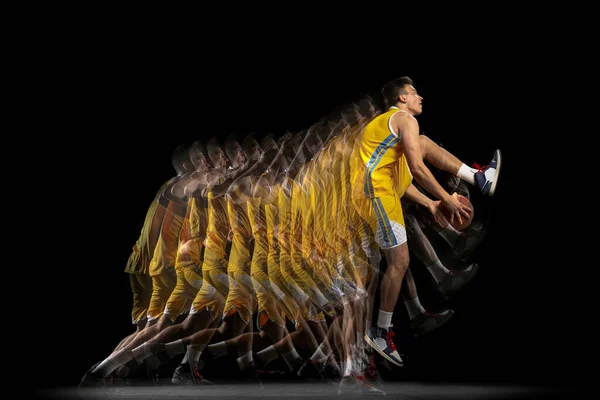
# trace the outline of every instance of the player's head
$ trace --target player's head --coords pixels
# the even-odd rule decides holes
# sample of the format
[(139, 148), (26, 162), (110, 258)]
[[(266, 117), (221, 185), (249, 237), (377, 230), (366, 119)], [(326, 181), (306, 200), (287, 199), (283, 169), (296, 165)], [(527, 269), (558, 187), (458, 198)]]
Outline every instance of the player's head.
[(230, 134), (225, 141), (225, 152), (230, 161), (232, 167), (236, 169), (241, 167), (246, 161), (247, 157), (242, 147), (237, 139), (236, 134)]
[(205, 171), (210, 167), (209, 162), (206, 157), (202, 143), (200, 140), (199, 140), (192, 143), (189, 150), (189, 156), (192, 163), (194, 167), (197, 171)]
[(255, 138), (255, 134), (251, 133), (251, 134), (246, 135), (242, 141), (242, 148), (249, 160), (253, 161), (257, 161), (261, 158), (263, 154), (263, 150)]
[(194, 170), (194, 166), (190, 160), (189, 151), (189, 144), (185, 143), (177, 146), (173, 152), (171, 158), (172, 164), (178, 175), (181, 175), (187, 172), (190, 172)]
[(213, 168), (217, 169), (221, 169), (226, 168), (229, 161), (225, 155), (216, 137), (212, 137), (206, 144), (206, 150), (209, 157), (213, 166)]
[(403, 76), (387, 83), (381, 90), (381, 94), (386, 107), (386, 109), (392, 106), (396, 106), (406, 110), (408, 112), (414, 116), (421, 114), (422, 110), (422, 97), (418, 95), (417, 91), (413, 85), (412, 79), (406, 76)]
[(358, 101), (356, 105), (358, 109), (358, 113), (365, 119), (369, 120), (373, 118), (378, 115), (381, 111), (377, 106), (374, 101), (372, 97), (367, 95), (362, 98)]

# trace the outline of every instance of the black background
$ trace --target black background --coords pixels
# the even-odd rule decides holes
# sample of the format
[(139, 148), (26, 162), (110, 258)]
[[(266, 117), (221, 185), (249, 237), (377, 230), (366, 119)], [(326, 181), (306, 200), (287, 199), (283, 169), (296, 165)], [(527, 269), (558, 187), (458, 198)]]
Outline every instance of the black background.
[[(30, 307), (38, 324), (28, 341), (41, 372), (35, 381), (41, 386), (76, 385), (89, 366), (105, 357), (124, 336), (130, 333), (131, 290), (124, 266), (141, 229), (147, 207), (161, 184), (173, 174), (170, 157), (175, 146), (198, 139), (224, 138), (233, 131), (241, 137), (251, 132), (281, 134), (306, 128), (335, 108), (359, 98), (363, 93), (377, 94), (379, 88), (394, 77), (410, 76), (423, 100), (423, 114), (418, 117), (422, 131), (446, 147), (466, 163), (487, 164), (497, 147), (503, 151), (504, 165), (494, 205), (492, 229), (475, 255), (481, 269), (470, 287), (449, 305), (458, 313), (451, 323), (430, 337), (411, 342), (411, 369), (397, 371), (396, 379), (480, 382), (516, 382), (548, 385), (586, 381), (593, 375), (585, 360), (596, 360), (597, 347), (587, 347), (596, 317), (589, 317), (584, 289), (576, 259), (561, 255), (566, 231), (545, 209), (548, 191), (533, 183), (542, 151), (532, 152), (533, 133), (520, 121), (532, 118), (522, 101), (523, 84), (536, 78), (538, 72), (518, 65), (519, 57), (504, 42), (488, 43), (487, 49), (467, 45), (446, 47), (444, 51), (392, 42), (375, 47), (376, 40), (358, 43), (347, 37), (299, 38), (278, 43), (274, 34), (249, 38), (239, 34), (232, 40), (210, 40), (181, 44), (174, 36), (150, 38), (138, 30), (117, 35), (106, 29), (79, 38), (76, 30), (38, 39), (33, 57), (40, 67), (30, 65), (32, 120), (39, 135), (38, 177), (44, 199), (34, 210), (43, 241), (34, 248), (43, 263), (35, 280), (40, 286)], [(399, 301), (398, 314), (405, 312)]]

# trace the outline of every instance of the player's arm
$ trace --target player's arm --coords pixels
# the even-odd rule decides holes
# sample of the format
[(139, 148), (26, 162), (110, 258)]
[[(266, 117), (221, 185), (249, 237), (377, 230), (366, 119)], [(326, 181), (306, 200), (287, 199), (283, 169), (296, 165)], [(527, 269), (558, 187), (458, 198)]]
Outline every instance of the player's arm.
[(188, 197), (201, 197), (202, 193), (202, 189), (207, 186), (207, 173), (205, 172), (194, 171), (191, 175), (191, 179), (184, 188), (183, 191), (184, 195)]
[(252, 194), (252, 189), (250, 179), (248, 176), (244, 176), (244, 177), (236, 179), (229, 187), (227, 190), (227, 194), (236, 204), (241, 204), (247, 201)]
[(165, 185), (159, 195), (157, 200), (160, 205), (165, 208), (167, 208), (172, 200), (170, 193), (171, 189), (176, 182), (180, 179), (180, 176), (176, 176), (172, 178), (165, 184)]
[(235, 180), (233, 176), (227, 177), (219, 172), (215, 171), (210, 171), (208, 177), (208, 183), (202, 191), (202, 196), (207, 198), (209, 190), (212, 194), (213, 198), (224, 196), (227, 192), (231, 183)]
[(407, 188), (403, 196), (401, 201), (407, 200), (412, 202), (427, 209), (433, 216), (437, 223), (441, 225), (442, 227), (447, 226), (448, 222), (443, 214), (440, 209), (441, 200), (433, 200), (424, 194), (415, 186), (411, 183)]
[(175, 201), (181, 203), (188, 203), (189, 197), (185, 193), (185, 189), (193, 180), (193, 173), (187, 173), (178, 178), (164, 194), (169, 200)]
[(274, 193), (273, 188), (271, 181), (273, 178), (268, 174), (272, 173), (268, 170), (260, 176), (253, 186), (252, 191), (252, 197), (261, 199), (261, 204), (265, 205), (274, 203), (277, 199), (277, 193)]
[(464, 205), (456, 198), (447, 193), (437, 181), (429, 169), (424, 163), (419, 142), (419, 128), (418, 123), (414, 117), (406, 115), (402, 113), (397, 113), (392, 116), (391, 124), (395, 131), (401, 134), (401, 141), (406, 157), (407, 163), (414, 178), (423, 188), (436, 198), (442, 201), (451, 214), (450, 224), (456, 218), (462, 222), (461, 214), (468, 219), (470, 209)]

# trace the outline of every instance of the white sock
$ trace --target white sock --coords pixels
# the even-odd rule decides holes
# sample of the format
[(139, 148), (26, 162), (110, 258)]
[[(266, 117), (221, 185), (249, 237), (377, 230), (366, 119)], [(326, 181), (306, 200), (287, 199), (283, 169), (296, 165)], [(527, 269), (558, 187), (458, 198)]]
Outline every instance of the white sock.
[(346, 361), (344, 369), (344, 377), (349, 376), (351, 375), (352, 369), (352, 359), (349, 355), (346, 360)]
[(324, 343), (321, 343), (317, 349), (310, 358), (310, 360), (317, 361), (322, 363), (326, 360), (328, 355), (323, 352), (323, 350), (325, 347)]
[(112, 372), (120, 367), (119, 365), (115, 365), (112, 361), (112, 360), (107, 358), (92, 371), (94, 373), (99, 373), (101, 374), (103, 378), (105, 378), (112, 373)]
[(165, 347), (166, 352), (169, 357), (170, 358), (175, 357), (174, 356), (185, 352), (186, 348), (183, 342), (184, 341), (180, 339), (166, 344)]
[(351, 348), (351, 356), (353, 360), (353, 366), (352, 366), (355, 371), (360, 374), (363, 370), (364, 372), (365, 367), (362, 355), (363, 352), (354, 344), (350, 346)]
[(243, 353), (239, 358), (238, 356), (237, 362), (240, 369), (240, 370), (244, 370), (248, 368), (253, 362), (253, 359), (252, 352), (246, 352), (248, 353)]
[(295, 349), (294, 347), (292, 350), (284, 354), (281, 355), (288, 366), (288, 367), (292, 372), (297, 370), (300, 365), (302, 365), (303, 361), (302, 356), (301, 358)]
[(208, 348), (213, 359), (216, 359), (222, 357), (227, 356), (228, 353), (227, 346), (224, 340), (220, 342), (208, 346)]
[(198, 350), (192, 347), (194, 345), (188, 345), (187, 348), (186, 354), (187, 360), (189, 363), (191, 367), (196, 367), (198, 364), (200, 357), (202, 353), (202, 350)]
[(449, 270), (445, 267), (443, 265), (439, 259), (436, 262), (429, 266), (427, 266), (428, 271), (429, 271), (434, 278), (437, 283), (439, 283), (449, 272)]
[(101, 373), (103, 377), (106, 377), (112, 373), (116, 369), (121, 367), (133, 359), (128, 351), (124, 350), (120, 350), (112, 356), (111, 356), (106, 359), (95, 368), (92, 372), (97, 373)]
[(424, 307), (421, 304), (418, 296), (417, 295), (414, 299), (410, 300), (404, 302), (409, 315), (409, 317), (411, 320), (424, 313), (425, 311)]
[(392, 324), (392, 318), (393, 312), (387, 312), (380, 310), (379, 311), (377, 325), (378, 327), (383, 328), (389, 328)]
[(147, 342), (146, 342), (131, 350), (131, 353), (133, 357), (138, 363), (142, 363), (145, 359), (151, 356), (150, 350), (148, 345)]
[(454, 247), (462, 233), (454, 228), (451, 224), (448, 224), (447, 226), (442, 229), (439, 233), (442, 237), (449, 245)]
[(266, 365), (273, 361), (279, 357), (279, 355), (277, 351), (273, 345), (271, 345), (266, 348), (260, 351), (256, 354), (262, 364), (262, 365)]
[(473, 185), (475, 184), (475, 180), (474, 175), (479, 170), (472, 168), (468, 167), (467, 165), (463, 163), (460, 168), (456, 176), (464, 180)]

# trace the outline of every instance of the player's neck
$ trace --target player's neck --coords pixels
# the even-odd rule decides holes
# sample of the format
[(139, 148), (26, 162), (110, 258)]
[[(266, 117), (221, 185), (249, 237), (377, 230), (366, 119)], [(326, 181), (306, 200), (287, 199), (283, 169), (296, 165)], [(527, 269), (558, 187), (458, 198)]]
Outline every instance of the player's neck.
[(398, 108), (400, 107), (393, 105), (395, 106), (390, 106), (389, 109), (392, 110), (390, 109), (398, 110), (402, 112), (408, 113), (408, 111), (404, 109)]

